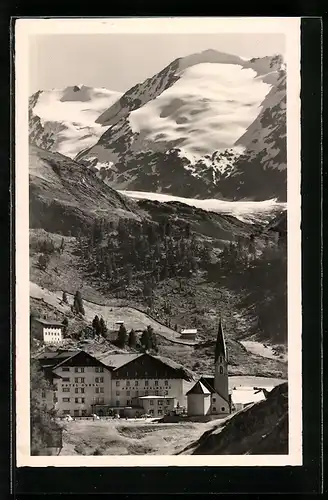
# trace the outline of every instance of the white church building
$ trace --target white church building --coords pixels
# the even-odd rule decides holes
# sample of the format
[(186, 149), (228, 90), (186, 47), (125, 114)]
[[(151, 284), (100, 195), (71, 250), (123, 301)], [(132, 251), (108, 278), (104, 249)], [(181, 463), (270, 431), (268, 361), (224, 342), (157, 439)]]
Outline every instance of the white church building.
[(205, 416), (212, 415), (225, 416), (231, 413), (231, 405), (229, 393), (228, 374), (228, 363), (227, 354), (221, 320), (220, 319), (215, 351), (215, 372), (214, 377), (202, 376), (187, 393), (187, 408), (188, 416)]

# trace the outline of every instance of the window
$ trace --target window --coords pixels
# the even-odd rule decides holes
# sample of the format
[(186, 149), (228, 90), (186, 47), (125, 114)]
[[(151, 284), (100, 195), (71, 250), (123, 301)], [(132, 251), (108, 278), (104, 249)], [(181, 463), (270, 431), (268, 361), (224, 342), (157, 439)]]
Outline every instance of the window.
[(104, 398), (100, 397), (98, 399), (98, 403), (100, 404), (104, 404)]
[(215, 404), (216, 401), (216, 398), (214, 397), (213, 396), (212, 400)]
[(166, 389), (164, 392), (165, 395), (168, 395), (168, 391)]
[(138, 380), (135, 381), (135, 386), (138, 386)]
[(75, 388), (75, 393), (78, 393), (79, 391), (79, 389), (77, 388)]
[(220, 366), (220, 374), (223, 374), (223, 368), (224, 367)]
[(120, 392), (118, 391), (116, 391), (116, 396), (119, 396), (120, 394)]
[(75, 380), (74, 378), (75, 383), (83, 383), (85, 382), (85, 378), (83, 377), (75, 377)]
[(155, 380), (155, 386), (158, 386), (158, 380)]
[(216, 407), (213, 407), (213, 411), (216, 412)]
[(119, 400), (116, 401), (116, 406), (119, 406), (120, 404)]
[(225, 410), (224, 406), (223, 408), (222, 406), (221, 411), (223, 411), (224, 413)]
[(100, 373), (98, 372), (103, 372), (104, 371), (103, 367), (96, 367), (95, 370), (95, 372)]
[(63, 387), (62, 392), (70, 392), (70, 389), (68, 388), (64, 388)]
[(153, 415), (154, 414), (154, 410), (152, 409), (150, 409), (149, 412), (150, 415)]
[(63, 402), (70, 402), (70, 398), (64, 397), (63, 400)]
[(63, 415), (70, 415), (70, 410), (63, 410)]
[(85, 398), (75, 398), (75, 402), (76, 404), (80, 403), (84, 403), (85, 402)]
[(145, 380), (145, 386), (148, 386), (149, 385), (149, 381), (147, 380)]
[(42, 391), (42, 398), (46, 398), (46, 392), (44, 391)]
[(159, 395), (159, 391), (157, 389), (155, 392), (155, 395), (159, 396), (157, 395)]
[(95, 383), (103, 383), (104, 379), (103, 377), (96, 377), (95, 379)]
[(222, 363), (223, 363), (223, 357), (221, 356), (219, 356), (219, 362)]
[(84, 367), (75, 367), (75, 372), (78, 373), (80, 372), (81, 373), (85, 372), (84, 371)]
[(165, 384), (167, 387), (168, 383), (168, 380), (165, 380)]
[(170, 401), (168, 398), (166, 401), (167, 406), (168, 405), (170, 405)]
[(127, 405), (130, 405), (131, 403), (131, 401), (129, 400), (127, 400)]
[(163, 401), (162, 400), (158, 400), (158, 404), (159, 406), (163, 406)]
[(150, 400), (150, 405), (154, 405), (154, 401), (152, 400)]
[(163, 413), (163, 412), (160, 408), (158, 411), (158, 415), (162, 415)]
[(70, 382), (70, 378), (68, 377), (63, 377), (62, 380), (62, 382)]
[(74, 416), (79, 416), (79, 410), (74, 410)]
[(62, 371), (65, 372), (69, 372), (70, 370), (70, 368), (68, 367), (62, 367)]
[(102, 387), (97, 387), (95, 390), (96, 393), (104, 393), (104, 388)]
[(116, 386), (120, 386), (120, 381), (116, 381)]
[(130, 386), (130, 381), (128, 381), (130, 380), (126, 381), (126, 385), (129, 386)]

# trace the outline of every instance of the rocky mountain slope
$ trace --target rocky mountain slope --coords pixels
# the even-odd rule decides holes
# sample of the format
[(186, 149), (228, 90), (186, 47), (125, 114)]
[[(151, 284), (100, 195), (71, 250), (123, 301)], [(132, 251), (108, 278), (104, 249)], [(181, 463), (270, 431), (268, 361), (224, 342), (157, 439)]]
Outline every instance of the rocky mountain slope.
[(129, 90), (97, 119), (97, 123), (108, 128), (93, 147), (82, 151), (75, 157), (90, 167), (97, 169), (101, 178), (114, 188), (168, 193), (180, 196), (204, 198), (213, 197), (230, 200), (239, 199), (264, 200), (270, 198), (286, 199), (286, 75), (281, 55), (246, 61), (238, 57), (209, 50), (204, 52), (175, 60), (159, 73)]
[(274, 388), (268, 395), (266, 400), (260, 402), (249, 406), (231, 417), (220, 423), (216, 423), (213, 428), (206, 432), (196, 441), (177, 454), (194, 455), (253, 455), (276, 454), (288, 454), (288, 386), (286, 382)]
[(31, 146), (29, 159), (30, 223), (30, 228), (41, 228), (54, 233), (69, 234), (75, 235), (80, 231), (85, 231), (98, 219), (105, 217), (109, 220), (116, 220), (120, 218), (131, 218), (138, 219), (140, 215), (140, 210), (134, 201), (121, 195), (106, 185), (87, 168), (71, 159), (60, 154), (43, 150), (35, 146)]
[(100, 114), (120, 98), (121, 93), (112, 91), (102, 88), (93, 88), (82, 85), (76, 85), (60, 90), (56, 89), (39, 91), (33, 94), (29, 101), (30, 141), (36, 145), (45, 149), (58, 152), (70, 157), (74, 158), (78, 152), (95, 144), (107, 128), (96, 122)]

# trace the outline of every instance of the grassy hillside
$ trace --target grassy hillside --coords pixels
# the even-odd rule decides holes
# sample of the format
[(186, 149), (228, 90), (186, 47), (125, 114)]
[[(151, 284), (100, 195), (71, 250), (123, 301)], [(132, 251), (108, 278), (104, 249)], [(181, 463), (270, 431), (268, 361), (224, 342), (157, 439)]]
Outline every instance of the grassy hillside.
[(53, 233), (57, 233), (65, 235), (75, 235), (86, 230), (96, 219), (104, 217), (111, 221), (121, 218), (140, 218), (141, 212), (135, 202), (121, 195), (98, 179), (89, 169), (74, 161), (60, 154), (43, 150), (35, 146), (30, 146), (29, 167), (30, 197), (30, 228), (41, 228)]

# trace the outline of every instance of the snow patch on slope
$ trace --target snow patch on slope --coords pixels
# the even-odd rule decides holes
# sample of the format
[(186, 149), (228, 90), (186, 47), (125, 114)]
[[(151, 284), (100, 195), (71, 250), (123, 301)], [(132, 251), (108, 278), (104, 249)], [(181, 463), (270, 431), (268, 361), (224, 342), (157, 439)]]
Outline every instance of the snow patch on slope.
[(187, 153), (199, 158), (216, 150), (231, 147), (246, 130), (258, 115), (260, 110), (259, 106), (269, 91), (271, 86), (256, 78), (256, 73), (252, 68), (245, 69), (240, 65), (226, 64), (200, 63), (185, 69), (177, 81), (153, 100), (149, 100), (145, 105), (131, 112), (129, 116), (129, 122), (133, 133), (142, 134), (143, 140), (154, 142), (159, 141), (164, 142), (179, 141), (179, 147), (183, 148)]
[(71, 158), (75, 157), (78, 152), (94, 145), (99, 139), (106, 129), (99, 124), (95, 123), (100, 114), (120, 98), (121, 93), (98, 88), (93, 88), (80, 85), (72, 87), (68, 87), (63, 90), (56, 89), (40, 92), (37, 100), (32, 110), (34, 115), (40, 118), (40, 122), (45, 132), (55, 134), (55, 142), (53, 149)]
[(126, 191), (122, 190), (118, 192), (133, 199), (143, 199), (161, 202), (163, 203), (172, 202), (178, 202), (204, 210), (224, 214), (231, 215), (244, 222), (252, 223), (270, 221), (272, 218), (272, 214), (285, 209), (287, 207), (285, 203), (280, 203), (273, 199), (259, 202), (243, 201), (232, 202), (215, 199), (196, 199), (180, 197), (166, 194), (135, 191)]

